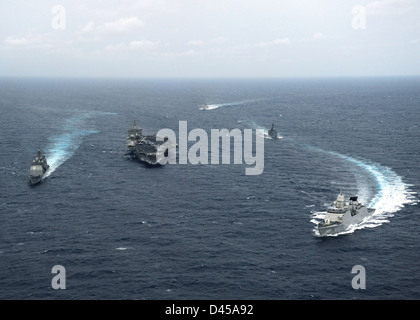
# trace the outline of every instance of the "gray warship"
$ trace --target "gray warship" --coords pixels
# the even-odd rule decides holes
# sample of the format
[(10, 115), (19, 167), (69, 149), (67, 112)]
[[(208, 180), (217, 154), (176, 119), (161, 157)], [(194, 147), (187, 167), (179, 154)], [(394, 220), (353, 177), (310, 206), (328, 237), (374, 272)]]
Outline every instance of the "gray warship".
[(132, 159), (137, 160), (149, 166), (161, 166), (157, 159), (158, 147), (166, 141), (157, 141), (155, 135), (146, 135), (148, 136), (142, 134), (142, 129), (136, 126), (136, 121), (134, 121), (133, 128), (128, 129), (128, 135), (126, 140), (126, 144), (128, 149), (126, 154)]
[(271, 139), (275, 140), (278, 139), (278, 135), (276, 130), (274, 128), (274, 123), (273, 123), (271, 128), (272, 129), (268, 130), (268, 135)]
[(372, 215), (376, 209), (368, 208), (357, 201), (358, 196), (350, 197), (348, 201), (345, 201), (344, 195), (340, 192), (340, 193), (337, 197), (336, 201), (334, 201), (332, 206), (328, 208), (327, 213), (323, 220), (318, 225), (318, 231), (321, 236), (334, 235), (347, 230), (350, 226), (359, 224), (361, 222), (366, 218)]
[(35, 155), (35, 157), (32, 162), (30, 168), (29, 179), (30, 177), (30, 184), (34, 185), (39, 183), (41, 181), (49, 167), (45, 155), (44, 156), (39, 148), (38, 148), (37, 152)]

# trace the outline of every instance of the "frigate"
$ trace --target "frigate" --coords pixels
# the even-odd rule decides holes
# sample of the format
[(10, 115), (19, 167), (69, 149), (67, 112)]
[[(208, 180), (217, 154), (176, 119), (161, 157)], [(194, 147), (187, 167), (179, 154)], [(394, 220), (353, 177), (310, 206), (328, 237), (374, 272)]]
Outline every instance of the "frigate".
[(272, 129), (268, 130), (268, 135), (270, 138), (276, 140), (274, 139), (278, 139), (278, 135), (276, 130), (274, 128), (274, 123), (273, 123), (271, 128)]
[(372, 208), (368, 208), (357, 201), (358, 197), (356, 196), (350, 197), (348, 201), (345, 201), (345, 198), (341, 191), (337, 197), (336, 201), (334, 201), (331, 207), (329, 207), (325, 216), (322, 221), (318, 224), (318, 231), (321, 236), (334, 235), (346, 231), (352, 226), (359, 224), (366, 218), (372, 215), (376, 210)]
[(136, 126), (136, 121), (134, 121), (133, 127), (128, 130), (128, 135), (126, 140), (126, 144), (128, 149), (127, 154), (131, 159), (137, 160), (147, 165), (152, 166), (161, 166), (158, 160), (158, 147), (166, 141), (157, 141), (156, 135), (142, 135), (142, 129)]
[(30, 183), (33, 185), (37, 184), (41, 181), (49, 167), (45, 155), (43, 155), (39, 147), (31, 164), (29, 173)]

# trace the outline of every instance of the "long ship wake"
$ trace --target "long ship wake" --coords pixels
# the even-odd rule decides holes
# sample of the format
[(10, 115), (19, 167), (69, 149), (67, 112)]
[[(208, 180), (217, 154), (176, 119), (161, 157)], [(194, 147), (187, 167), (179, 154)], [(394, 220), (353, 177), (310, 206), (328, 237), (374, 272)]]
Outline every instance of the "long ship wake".
[(256, 102), (263, 100), (264, 99), (248, 99), (250, 100), (245, 100), (230, 102), (214, 104), (208, 104), (207, 103), (206, 108), (200, 107), (200, 110), (212, 110), (217, 109), (223, 107), (236, 106), (243, 105), (251, 103)]
[[(393, 217), (395, 213), (402, 209), (405, 205), (415, 205), (418, 201), (414, 193), (410, 188), (411, 185), (405, 183), (402, 178), (390, 168), (374, 162), (362, 158), (357, 159), (337, 152), (325, 150), (314, 146), (300, 144), (300, 146), (308, 150), (323, 153), (343, 160), (362, 169), (364, 173), (366, 173), (372, 177), (376, 183), (376, 191), (374, 195), (369, 197), (369, 187), (366, 181), (364, 180), (358, 184), (359, 193), (362, 203), (367, 203), (367, 207), (375, 209), (375, 213), (360, 224), (351, 227), (346, 231), (330, 236), (336, 236), (341, 234), (352, 233), (356, 230), (360, 229), (376, 227), (389, 222), (389, 218)], [(310, 221), (316, 225), (326, 216), (326, 211), (320, 212), (312, 212)], [(240, 122), (244, 121), (254, 128), (259, 129), (264, 129), (264, 135), (267, 135), (268, 129), (251, 120), (239, 120)], [(316, 236), (320, 236), (316, 226), (313, 230)]]
[[(333, 235), (334, 236), (347, 233), (351, 233), (358, 229), (371, 228), (376, 227), (389, 222), (389, 218), (394, 216), (394, 213), (402, 209), (405, 205), (416, 204), (417, 200), (410, 188), (409, 184), (404, 183), (402, 178), (390, 168), (364, 159), (356, 159), (346, 155), (331, 151), (327, 151), (313, 146), (305, 146), (312, 150), (322, 152), (344, 160), (363, 169), (368, 174), (376, 181), (376, 193), (371, 199), (367, 199), (367, 207), (376, 209), (374, 214), (366, 219), (362, 223), (353, 226), (344, 232)], [(325, 216), (326, 212), (313, 212), (310, 221), (316, 224)], [(360, 185), (359, 192), (363, 198), (363, 191), (367, 190), (367, 186)], [(314, 230), (315, 235), (319, 236), (316, 226)]]
[(98, 133), (101, 131), (90, 129), (86, 129), (87, 124), (87, 120), (97, 115), (112, 115), (117, 113), (88, 111), (74, 117), (67, 119), (62, 129), (63, 133), (49, 138), (49, 143), (45, 150), (46, 156), (50, 167), (43, 178), (45, 178), (49, 176), (68, 159), (72, 157), (75, 152), (80, 146), (82, 144), (83, 138), (92, 134)]

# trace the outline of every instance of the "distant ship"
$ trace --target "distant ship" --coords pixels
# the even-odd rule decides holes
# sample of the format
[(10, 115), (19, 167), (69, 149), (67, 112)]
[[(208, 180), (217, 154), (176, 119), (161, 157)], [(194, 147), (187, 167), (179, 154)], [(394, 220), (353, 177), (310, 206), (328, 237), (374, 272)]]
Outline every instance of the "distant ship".
[(126, 140), (126, 144), (128, 149), (126, 154), (131, 158), (137, 160), (150, 166), (161, 166), (157, 159), (158, 147), (166, 141), (156, 141), (156, 135), (143, 136), (141, 128), (137, 128), (135, 120), (133, 127), (128, 130), (128, 135)]
[(363, 221), (366, 218), (372, 215), (376, 209), (368, 208), (357, 201), (358, 196), (350, 197), (349, 201), (346, 202), (344, 196), (341, 192), (337, 197), (333, 204), (327, 211), (327, 213), (323, 220), (318, 225), (318, 231), (321, 236), (330, 235), (336, 234), (347, 230), (351, 225), (356, 225)]
[(207, 110), (211, 110), (209, 106), (207, 104), (203, 104), (200, 108), (200, 110), (207, 111)]
[(30, 167), (30, 175), (29, 173), (30, 183), (33, 185), (37, 184), (41, 181), (44, 176), (45, 172), (48, 170), (49, 166), (46, 159), (45, 155), (42, 154), (40, 149), (38, 148), (37, 152), (33, 161)]
[(278, 135), (276, 130), (274, 128), (274, 124), (273, 122), (271, 129), (268, 130), (268, 135), (270, 138), (276, 140), (274, 139), (278, 139)]

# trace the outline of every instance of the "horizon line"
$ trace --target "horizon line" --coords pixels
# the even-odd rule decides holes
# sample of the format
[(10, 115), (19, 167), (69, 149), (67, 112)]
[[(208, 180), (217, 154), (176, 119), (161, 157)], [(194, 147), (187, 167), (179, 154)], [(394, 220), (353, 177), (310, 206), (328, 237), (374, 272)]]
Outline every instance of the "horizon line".
[(0, 79), (59, 79), (66, 80), (64, 79), (74, 80), (78, 79), (83, 80), (143, 80), (185, 80), (283, 80), (314, 79), (349, 79), (396, 78), (420, 78), (420, 74), (415, 74), (411, 75), (343, 75), (309, 76), (235, 76), (70, 76), (72, 75), (64, 76), (29, 75), (0, 75)]

